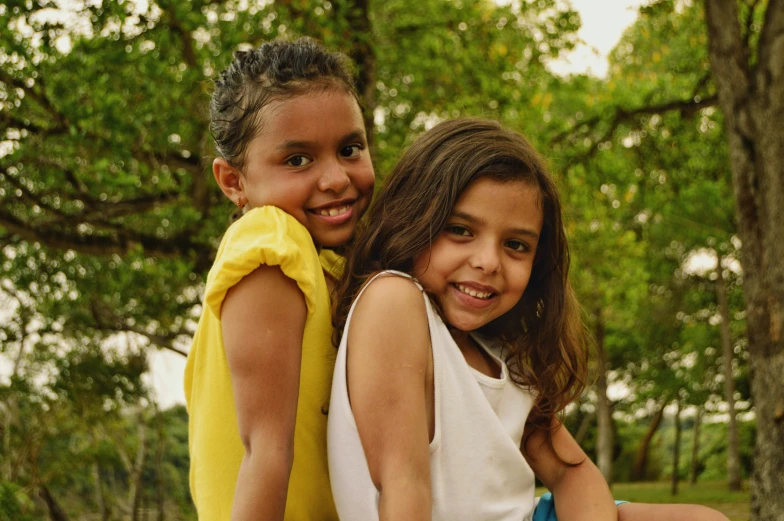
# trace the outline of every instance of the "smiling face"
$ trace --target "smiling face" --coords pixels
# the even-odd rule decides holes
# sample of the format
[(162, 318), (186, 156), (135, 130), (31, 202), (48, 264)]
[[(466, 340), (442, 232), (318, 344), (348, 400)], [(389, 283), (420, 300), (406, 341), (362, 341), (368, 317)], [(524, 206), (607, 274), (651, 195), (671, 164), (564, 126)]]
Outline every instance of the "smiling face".
[(472, 181), (460, 196), (445, 227), (434, 240), (432, 246), (418, 255), (414, 263), (414, 275), (428, 292), (437, 297), (446, 323), (462, 331), (473, 331), (498, 318), (513, 308), (522, 297), (530, 279), (543, 222), (539, 189), (523, 181), (502, 182), (485, 177)]
[(374, 172), (368, 149), (363, 119), (358, 103), (351, 94), (338, 89), (332, 89), (324, 92), (308, 93), (267, 104), (260, 112), (262, 131), (249, 143), (243, 171), (239, 179), (239, 189), (251, 208), (272, 204), (290, 214), (308, 229), (318, 246), (340, 246), (351, 238), (358, 221), (367, 208), (373, 192)]

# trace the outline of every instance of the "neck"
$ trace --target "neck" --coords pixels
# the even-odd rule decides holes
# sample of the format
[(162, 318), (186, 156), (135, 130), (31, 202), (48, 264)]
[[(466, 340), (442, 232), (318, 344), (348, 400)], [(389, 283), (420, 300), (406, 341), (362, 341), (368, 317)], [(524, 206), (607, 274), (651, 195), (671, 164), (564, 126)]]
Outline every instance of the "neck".
[(461, 350), (464, 350), (472, 345), (470, 338), (470, 332), (457, 329), (453, 327), (448, 327), (449, 331), (451, 335), (455, 342)]

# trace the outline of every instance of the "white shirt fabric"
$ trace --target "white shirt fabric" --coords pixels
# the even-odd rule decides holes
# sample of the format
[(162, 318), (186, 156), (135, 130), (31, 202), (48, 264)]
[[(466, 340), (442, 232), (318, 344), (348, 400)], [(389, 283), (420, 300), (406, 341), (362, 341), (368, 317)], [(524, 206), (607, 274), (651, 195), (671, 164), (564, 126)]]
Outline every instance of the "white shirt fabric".
[[(488, 340), (473, 336), (476, 341), (493, 356), (503, 370), (499, 380), (483, 374), (469, 366), (439, 315), (435, 312), (429, 298), (423, 292), (428, 316), (434, 369), (434, 388), (435, 432), (430, 447), (430, 461), (433, 502), (432, 521), (529, 521), (534, 511), (534, 474), (519, 450), (526, 420), (533, 404), (533, 394), (513, 383), (505, 365), (498, 356), (499, 352)], [(330, 478), (340, 521), (378, 521), (379, 494), (372, 482), (347, 393), (346, 367), (348, 331), (356, 300), (349, 313), (336, 361), (328, 420), (328, 451)], [(404, 273), (388, 271), (382, 273), (412, 278)]]

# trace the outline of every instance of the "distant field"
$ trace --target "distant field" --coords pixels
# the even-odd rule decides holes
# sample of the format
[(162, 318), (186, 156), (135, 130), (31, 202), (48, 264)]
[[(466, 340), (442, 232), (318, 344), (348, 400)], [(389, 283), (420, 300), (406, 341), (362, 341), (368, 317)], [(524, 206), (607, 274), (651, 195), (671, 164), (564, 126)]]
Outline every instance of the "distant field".
[[(613, 496), (617, 499), (621, 499), (634, 502), (651, 503), (693, 503), (705, 505), (724, 513), (732, 521), (746, 521), (750, 520), (749, 493), (746, 484), (741, 492), (728, 492), (726, 482), (701, 482), (691, 487), (688, 483), (680, 483), (678, 495), (670, 495), (670, 482), (647, 482), (645, 483), (619, 483), (612, 486)], [(537, 489), (537, 495), (543, 493), (546, 489)]]

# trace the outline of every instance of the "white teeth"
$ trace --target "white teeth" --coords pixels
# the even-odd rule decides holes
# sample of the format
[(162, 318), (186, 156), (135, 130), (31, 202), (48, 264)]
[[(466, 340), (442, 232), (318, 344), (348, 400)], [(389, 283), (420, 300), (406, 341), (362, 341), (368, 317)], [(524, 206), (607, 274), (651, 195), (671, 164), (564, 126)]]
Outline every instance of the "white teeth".
[(342, 206), (325, 209), (317, 210), (317, 213), (322, 216), (335, 216), (343, 214), (347, 212), (351, 205), (344, 205)]
[(473, 297), (483, 299), (488, 299), (493, 294), (490, 292), (479, 292), (467, 287), (455, 283), (455, 287), (460, 291)]

